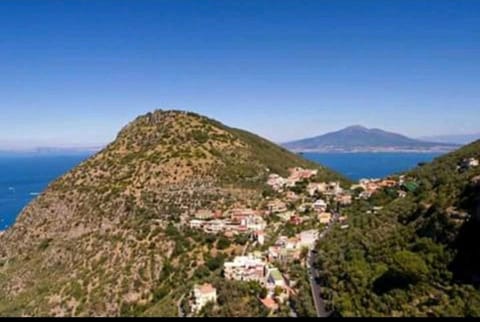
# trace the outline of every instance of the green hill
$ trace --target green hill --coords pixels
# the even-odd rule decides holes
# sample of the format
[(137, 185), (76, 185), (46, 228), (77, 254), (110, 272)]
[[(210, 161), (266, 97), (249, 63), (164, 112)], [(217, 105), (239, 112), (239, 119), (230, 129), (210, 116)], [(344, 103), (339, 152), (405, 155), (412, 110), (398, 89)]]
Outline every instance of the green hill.
[[(261, 201), (268, 174), (275, 172), (285, 176), (289, 167), (305, 167), (319, 169), (318, 178), (344, 180), (338, 174), (303, 159), (268, 141), (248, 132), (228, 127), (218, 122), (196, 114), (178, 111), (158, 111), (139, 117), (120, 131), (116, 140), (94, 156), (51, 184), (43, 193), (24, 210), (13, 226), (0, 236), (0, 316), (34, 315), (39, 316), (93, 316), (144, 315), (177, 316), (176, 302), (192, 285), (195, 280), (212, 270), (216, 270), (228, 253), (217, 249), (218, 237), (199, 234), (182, 228), (185, 217), (202, 208), (225, 210), (233, 206), (256, 207)], [(258, 305), (251, 307), (236, 298), (229, 298), (233, 305), (242, 304), (233, 314), (259, 315)], [(238, 286), (223, 283), (228, 290), (248, 298), (248, 292)], [(229, 243), (222, 241), (222, 248)]]
[[(321, 271), (321, 278), (324, 285), (323, 294), (329, 306), (342, 316), (480, 316), (480, 252), (478, 246), (480, 242), (480, 167), (459, 168), (465, 158), (480, 158), (480, 140), (453, 152), (438, 158), (431, 163), (417, 168), (407, 173), (406, 178), (418, 187), (404, 198), (397, 198), (396, 194), (386, 189), (368, 201), (358, 201), (347, 211), (349, 229), (336, 228), (318, 245), (319, 257), (317, 264)], [(370, 211), (374, 206), (384, 208), (377, 213)]]

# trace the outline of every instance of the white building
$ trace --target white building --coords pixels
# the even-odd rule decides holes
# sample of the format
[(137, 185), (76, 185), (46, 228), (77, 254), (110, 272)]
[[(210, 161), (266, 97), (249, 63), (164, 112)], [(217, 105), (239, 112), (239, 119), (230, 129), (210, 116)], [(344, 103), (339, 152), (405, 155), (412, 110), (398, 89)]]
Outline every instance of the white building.
[(256, 231), (255, 234), (256, 239), (260, 245), (264, 245), (265, 241), (265, 234), (263, 230), (258, 230), (260, 231)]
[(191, 228), (201, 228), (205, 223), (205, 221), (196, 219), (191, 219), (193, 220), (190, 220), (189, 224)]
[(276, 268), (273, 267), (268, 269), (267, 278), (267, 285), (273, 288), (278, 287), (282, 287), (282, 288), (286, 286), (286, 283), (284, 278), (280, 271)]
[(272, 201), (267, 204), (267, 208), (270, 213), (278, 213), (283, 212), (287, 210), (287, 207), (285, 203), (280, 200), (276, 199), (277, 200)]
[(329, 224), (332, 218), (332, 214), (329, 212), (323, 212), (318, 215), (318, 219), (321, 224)]
[(316, 245), (315, 244), (319, 237), (319, 233), (318, 230), (308, 230), (306, 231), (302, 231), (299, 235), (299, 241), (298, 245), (301, 249), (303, 247), (312, 248)]
[(474, 158), (469, 158), (463, 161), (465, 167), (469, 168), (471, 167), (475, 167), (479, 166), (479, 160)]
[(247, 228), (248, 229), (253, 231), (260, 230), (258, 231), (263, 230), (266, 228), (266, 223), (264, 219), (262, 217), (258, 216), (250, 216), (248, 217), (247, 217), (245, 225)]
[(316, 211), (320, 211), (322, 212), (326, 210), (327, 208), (327, 204), (324, 200), (320, 199), (319, 199), (315, 201), (312, 206)]
[(224, 274), (226, 279), (244, 281), (257, 281), (261, 283), (265, 282), (264, 281), (266, 264), (262, 259), (257, 256), (250, 254), (246, 256), (236, 256), (233, 261), (224, 263)]
[(211, 303), (216, 303), (217, 301), (217, 294), (216, 290), (211, 284), (207, 283), (206, 283), (202, 285), (195, 285), (193, 292), (194, 300), (194, 302), (192, 306), (192, 311), (196, 313), (200, 311), (206, 304)]
[(327, 184), (324, 182), (320, 183), (309, 183), (307, 187), (307, 190), (310, 196), (313, 196), (316, 192), (320, 192), (321, 193), (325, 192), (327, 188)]

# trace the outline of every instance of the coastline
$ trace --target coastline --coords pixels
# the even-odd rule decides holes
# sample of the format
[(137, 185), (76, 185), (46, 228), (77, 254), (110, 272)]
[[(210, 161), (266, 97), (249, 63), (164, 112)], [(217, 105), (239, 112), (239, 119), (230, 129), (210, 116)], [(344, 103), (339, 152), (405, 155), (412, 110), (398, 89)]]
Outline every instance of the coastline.
[(433, 153), (447, 153), (453, 151), (458, 148), (452, 149), (445, 149), (419, 150), (397, 149), (391, 150), (393, 149), (381, 149), (369, 150), (365, 149), (351, 150), (345, 150), (341, 149), (337, 150), (333, 149), (298, 149), (300, 150), (293, 149), (289, 151), (299, 154), (302, 153), (346, 153), (344, 154), (352, 153), (350, 154), (359, 153), (426, 153), (424, 154)]

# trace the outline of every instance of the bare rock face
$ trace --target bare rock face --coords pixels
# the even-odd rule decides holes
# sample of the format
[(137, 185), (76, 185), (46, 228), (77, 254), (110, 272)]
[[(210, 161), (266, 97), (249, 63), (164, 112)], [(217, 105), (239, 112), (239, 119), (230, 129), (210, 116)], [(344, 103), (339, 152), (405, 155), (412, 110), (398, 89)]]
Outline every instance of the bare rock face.
[[(51, 184), (46, 191), (28, 206), (10, 229), (0, 235), (0, 316), (39, 315), (71, 316), (86, 315), (115, 316), (136, 313), (137, 307), (145, 307), (160, 300), (158, 294), (170, 294), (176, 287), (172, 280), (188, 280), (193, 271), (189, 261), (203, 260), (200, 255), (204, 245), (186, 237), (180, 237), (172, 232), (172, 224), (178, 225), (182, 217), (204, 207), (224, 209), (235, 203), (253, 206), (259, 200), (269, 169), (278, 173), (286, 173), (288, 168), (296, 166), (316, 168), (327, 178), (338, 178), (336, 174), (309, 162), (258, 136), (241, 130), (230, 128), (218, 122), (196, 114), (178, 111), (156, 111), (139, 117), (121, 130), (116, 139), (104, 149)], [(188, 257), (172, 259), (172, 254), (179, 251), (180, 244), (189, 247)], [(164, 307), (176, 307), (169, 302)]]

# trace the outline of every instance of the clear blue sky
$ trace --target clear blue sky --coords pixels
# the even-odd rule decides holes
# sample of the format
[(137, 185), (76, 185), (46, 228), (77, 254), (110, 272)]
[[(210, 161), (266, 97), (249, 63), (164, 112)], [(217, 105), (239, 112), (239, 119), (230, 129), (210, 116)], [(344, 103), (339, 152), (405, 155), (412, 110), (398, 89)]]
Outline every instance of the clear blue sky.
[(74, 1), (21, 1), (0, 0), (0, 145), (84, 145), (104, 143), (113, 139), (120, 128), (135, 116), (157, 108), (173, 108), (190, 110), (210, 116), (230, 125), (250, 130), (278, 142), (319, 134), (353, 124), (382, 128), (414, 136), (477, 132), (480, 128), (480, 1), (433, 1), (343, 1), (339, 0), (285, 1), (196, 0), (154, 1)]

